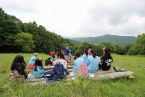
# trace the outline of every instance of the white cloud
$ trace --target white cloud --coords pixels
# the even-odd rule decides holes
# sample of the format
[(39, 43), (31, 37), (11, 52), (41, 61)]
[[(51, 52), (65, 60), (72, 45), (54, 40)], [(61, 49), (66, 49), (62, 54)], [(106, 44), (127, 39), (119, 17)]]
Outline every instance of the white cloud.
[(105, 34), (126, 35), (132, 35), (136, 36), (142, 32), (145, 32), (145, 1), (143, 0), (1, 0), (0, 3), (1, 7), (9, 14), (15, 15), (15, 16), (19, 18), (24, 22), (35, 21), (39, 24), (44, 25), (47, 29), (65, 37), (79, 37), (96, 36)]

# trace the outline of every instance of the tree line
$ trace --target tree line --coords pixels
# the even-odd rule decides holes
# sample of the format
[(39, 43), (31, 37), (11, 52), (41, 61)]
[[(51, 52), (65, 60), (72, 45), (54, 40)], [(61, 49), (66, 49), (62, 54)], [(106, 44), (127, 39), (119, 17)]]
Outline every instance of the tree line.
[(86, 48), (90, 48), (90, 47), (94, 49), (97, 53), (98, 56), (99, 54), (99, 56), (103, 54), (102, 50), (105, 46), (106, 47), (110, 48), (112, 53), (114, 53), (122, 55), (145, 55), (145, 33), (138, 35), (136, 42), (132, 44), (125, 45), (125, 46), (113, 44), (111, 43), (101, 43), (97, 44), (87, 43), (79, 43), (75, 46), (74, 47), (74, 51), (77, 52), (84, 52), (82, 51)]
[(55, 51), (59, 48), (63, 49), (64, 48), (69, 45), (71, 49), (73, 54), (76, 52), (84, 52), (82, 51), (86, 48), (92, 48), (96, 51), (98, 55), (102, 55), (102, 49), (103, 47), (107, 47), (111, 48), (112, 52), (115, 53), (123, 55), (126, 54), (135, 55), (139, 54), (140, 55), (145, 55), (145, 34), (138, 35), (136, 42), (137, 43), (127, 45), (125, 46), (116, 45), (109, 43), (102, 43), (96, 44), (86, 43), (82, 43), (77, 41), (73, 41), (68, 39), (65, 39), (59, 35), (56, 34), (45, 29), (47, 28), (43, 27), (45, 26), (39, 25), (34, 21), (35, 22), (24, 23), (20, 20), (14, 16), (8, 14), (4, 12), (4, 11), (1, 7), (0, 10), (0, 53), (7, 53), (14, 52), (12, 53), (25, 52), (27, 53), (32, 52), (41, 52), (48, 53), (52, 50)]
[(65, 39), (62, 37), (61, 36), (49, 31), (47, 31), (45, 27), (41, 25), (39, 25), (34, 21), (35, 22), (24, 23), (20, 20), (14, 16), (8, 14), (4, 12), (4, 11), (1, 7), (0, 9), (0, 52), (10, 53), (11, 52), (16, 52), (14, 53), (21, 52), (39, 52), (43, 52), (47, 53), (51, 51), (51, 50), (55, 50), (58, 48), (63, 48), (68, 45), (69, 45), (73, 44), (67, 39)]

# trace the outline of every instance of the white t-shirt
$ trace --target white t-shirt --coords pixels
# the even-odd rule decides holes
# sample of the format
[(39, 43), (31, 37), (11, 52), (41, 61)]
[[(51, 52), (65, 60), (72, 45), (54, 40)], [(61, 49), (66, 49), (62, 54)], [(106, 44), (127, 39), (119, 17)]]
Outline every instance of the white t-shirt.
[(67, 61), (63, 59), (58, 59), (56, 60), (55, 60), (53, 64), (55, 65), (55, 64), (59, 63), (63, 64), (64, 68), (67, 68)]

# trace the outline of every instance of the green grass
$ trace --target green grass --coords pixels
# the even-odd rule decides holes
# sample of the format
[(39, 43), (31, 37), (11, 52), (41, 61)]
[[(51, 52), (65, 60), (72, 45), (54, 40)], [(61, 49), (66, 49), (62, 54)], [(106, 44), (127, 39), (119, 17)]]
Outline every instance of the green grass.
[[(112, 65), (115, 66), (121, 67), (131, 71), (135, 72), (135, 79), (119, 78), (121, 79), (111, 80), (98, 81), (86, 80), (80, 80), (80, 79), (72, 81), (64, 81), (56, 82), (55, 84), (44, 86), (46, 85), (40, 85), (32, 86), (28, 84), (24, 81), (17, 81), (9, 80), (10, 66), (12, 62), (13, 58), (18, 54), (0, 54), (0, 97), (145, 97), (145, 57), (143, 56), (130, 56), (124, 55), (126, 56), (117, 55), (113, 54), (114, 61)], [(25, 58), (25, 60), (28, 64), (28, 59), (33, 55), (31, 54), (22, 54)], [(44, 54), (39, 54), (39, 57), (46, 59), (48, 55)]]

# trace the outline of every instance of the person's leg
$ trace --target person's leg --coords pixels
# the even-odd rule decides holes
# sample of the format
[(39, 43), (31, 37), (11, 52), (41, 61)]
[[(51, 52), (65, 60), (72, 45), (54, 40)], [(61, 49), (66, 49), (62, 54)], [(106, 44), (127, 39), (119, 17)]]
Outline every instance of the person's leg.
[(16, 77), (20, 76), (17, 70), (14, 70), (13, 73), (15, 77)]
[(99, 65), (99, 70), (103, 69), (102, 68), (102, 65), (100, 63)]
[(44, 77), (48, 80), (53, 80), (53, 76), (54, 78), (52, 69), (47, 71), (46, 71), (44, 75)]
[(49, 74), (53, 74), (53, 69), (49, 69), (51, 70), (47, 70), (45, 73), (45, 75)]
[(24, 76), (26, 80), (28, 76), (28, 73), (25, 69), (24, 72)]
[(45, 66), (49, 65), (48, 64), (48, 60), (46, 58), (45, 62)]
[(69, 71), (66, 69), (64, 69), (65, 74), (68, 75), (69, 75)]
[(105, 69), (110, 70), (111, 66), (107, 66), (107, 68)]

